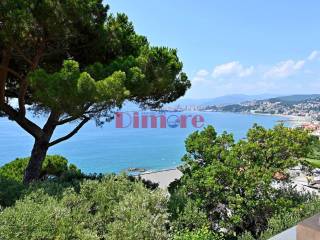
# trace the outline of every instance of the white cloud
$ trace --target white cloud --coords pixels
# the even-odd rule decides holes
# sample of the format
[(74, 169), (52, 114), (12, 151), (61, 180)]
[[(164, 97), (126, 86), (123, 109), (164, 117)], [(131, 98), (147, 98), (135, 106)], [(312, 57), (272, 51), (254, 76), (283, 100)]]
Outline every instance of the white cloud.
[(212, 76), (212, 77), (216, 78), (228, 76), (228, 77), (233, 76), (240, 77), (247, 77), (253, 74), (254, 70), (254, 67), (252, 66), (246, 68), (243, 65), (236, 61), (232, 61), (234, 62), (231, 62), (216, 66), (213, 71)]
[(269, 65), (259, 64), (246, 66), (237, 61), (233, 61), (223, 64), (215, 66), (211, 75), (207, 70), (202, 69), (197, 72), (192, 80), (193, 85), (190, 91), (187, 92), (188, 97), (202, 98), (236, 93), (255, 94), (264, 93), (266, 92), (284, 94), (301, 93), (307, 93), (319, 91), (320, 61), (314, 61), (320, 58), (320, 51), (315, 50), (301, 60), (290, 59)]
[(209, 72), (207, 70), (203, 69), (202, 69), (198, 71), (196, 75), (198, 76), (205, 77), (209, 75)]
[(315, 50), (312, 52), (311, 53), (308, 57), (307, 59), (310, 61), (312, 61), (318, 58), (320, 54), (320, 52), (316, 50)]
[(202, 69), (198, 71), (192, 80), (193, 83), (200, 83), (205, 81), (207, 76), (209, 75), (209, 72), (206, 70), (204, 69)]
[(285, 78), (290, 76), (296, 73), (301, 69), (302, 69), (305, 64), (305, 62), (304, 60), (296, 61), (291, 60), (287, 60), (279, 63), (272, 67), (267, 71), (264, 73), (264, 77), (267, 78)]
[(242, 71), (239, 72), (239, 77), (246, 77), (252, 75), (254, 71), (254, 67), (252, 66), (251, 66), (247, 68), (243, 68)]

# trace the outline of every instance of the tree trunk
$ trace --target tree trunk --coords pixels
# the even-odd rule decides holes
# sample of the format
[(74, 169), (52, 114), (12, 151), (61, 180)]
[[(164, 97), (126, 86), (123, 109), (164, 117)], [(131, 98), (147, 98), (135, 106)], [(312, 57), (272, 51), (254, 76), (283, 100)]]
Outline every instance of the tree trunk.
[(36, 137), (29, 162), (25, 171), (24, 179), (24, 183), (27, 184), (31, 183), (31, 182), (39, 180), (42, 166), (42, 164), (46, 156), (48, 149), (50, 145), (49, 143), (54, 131), (56, 127), (56, 122), (59, 118), (60, 114), (54, 111), (53, 110), (50, 114), (48, 119), (42, 130), (42, 132), (41, 137), (38, 138)]
[(47, 142), (43, 140), (38, 140), (36, 139), (32, 150), (30, 159), (25, 172), (24, 179), (24, 184), (28, 184), (39, 179), (41, 170), (42, 164), (45, 158), (49, 147), (48, 142)]

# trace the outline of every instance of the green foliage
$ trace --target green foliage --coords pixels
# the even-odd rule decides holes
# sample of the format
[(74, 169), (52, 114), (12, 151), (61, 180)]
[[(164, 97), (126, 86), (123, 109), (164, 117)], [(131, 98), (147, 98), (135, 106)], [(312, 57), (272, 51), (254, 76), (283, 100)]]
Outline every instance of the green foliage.
[(316, 137), (315, 136), (311, 149), (312, 147), (312, 150), (308, 155), (307, 157), (302, 159), (303, 161), (304, 159), (304, 164), (309, 166), (311, 168), (320, 168), (320, 142), (318, 138)]
[(49, 108), (67, 113), (71, 115), (75, 115), (86, 111), (87, 103), (90, 102), (96, 102), (97, 104), (107, 102), (110, 104), (112, 99), (117, 106), (121, 106), (122, 103), (129, 94), (129, 92), (125, 89), (124, 82), (126, 76), (124, 72), (118, 71), (114, 72), (111, 76), (101, 79), (94, 80), (87, 72), (80, 72), (79, 65), (75, 60), (64, 61), (63, 68), (58, 72), (51, 74), (44, 71), (46, 70), (40, 69), (35, 71), (29, 75), (30, 86), (34, 91), (34, 97), (35, 101), (43, 104)]
[(141, 182), (133, 182), (129, 180), (124, 176), (110, 176), (104, 178), (100, 181), (92, 180), (87, 180), (80, 184), (78, 190), (71, 188), (64, 188), (57, 183), (53, 182), (45, 182), (38, 185), (34, 185), (32, 190), (22, 199), (16, 202), (15, 206), (4, 209), (0, 214), (0, 235), (2, 240), (45, 239), (93, 239), (97, 240), (108, 239), (128, 239), (132, 240), (141, 239), (168, 239), (168, 235), (166, 229), (167, 218), (166, 207), (166, 196), (159, 190), (152, 191), (145, 188)]
[(21, 195), (21, 194), (25, 188), (25, 187), (21, 182), (17, 182), (17, 181), (5, 178), (1, 176), (0, 177), (0, 208), (2, 207), (11, 206)]
[[(183, 199), (186, 201), (184, 207), (181, 211), (176, 213), (176, 218), (172, 221), (171, 225), (175, 231), (183, 231), (184, 229), (193, 230), (201, 229), (205, 227), (205, 228), (209, 228), (210, 224), (210, 223), (205, 212), (200, 209), (199, 208), (196, 204), (196, 203), (188, 199)], [(170, 205), (169, 207), (174, 209), (175, 206)], [(171, 199), (171, 203), (175, 202)], [(180, 201), (180, 198), (176, 200)]]
[(304, 162), (305, 160), (304, 165), (305, 165), (309, 167), (309, 170), (311, 170), (315, 168), (320, 168), (320, 159), (308, 158), (303, 158)]
[[(104, 22), (106, 18), (106, 11), (109, 7), (105, 7), (99, 0), (82, 0), (52, 1), (38, 2), (34, 0), (27, 1), (23, 0), (5, 0), (1, 2), (1, 20), (5, 20), (5, 24), (2, 27), (2, 32), (3, 41), (8, 42), (15, 42), (20, 45), (23, 42), (33, 43), (38, 40), (33, 38), (43, 36), (45, 33), (41, 32), (40, 29), (47, 29), (46, 35), (47, 34), (51, 42), (59, 40), (68, 43), (67, 41), (74, 40), (78, 37), (90, 36), (93, 32), (98, 30)], [(87, 33), (81, 32), (81, 30), (87, 30)]]
[(240, 141), (237, 145), (236, 154), (240, 156), (247, 161), (251, 161), (255, 164), (263, 166), (267, 168), (282, 171), (290, 167), (295, 166), (299, 163), (299, 158), (306, 156), (311, 152), (311, 144), (314, 140), (312, 136), (309, 136), (307, 132), (302, 129), (297, 129), (287, 128), (282, 125), (275, 126), (274, 129), (264, 129), (263, 127), (255, 125), (253, 128), (248, 131), (247, 137), (247, 141)]
[[(300, 158), (307, 155), (310, 151), (310, 146), (313, 140), (308, 133), (298, 129), (290, 129), (280, 125), (268, 130), (256, 125), (248, 131), (246, 139), (235, 143), (231, 134), (224, 133), (219, 136), (211, 125), (202, 131), (191, 134), (186, 141), (186, 147), (187, 153), (182, 160), (186, 163), (181, 167), (183, 174), (182, 178), (170, 186), (171, 197), (170, 205), (173, 221), (180, 219), (186, 227), (192, 227), (199, 219), (181, 218), (188, 207), (188, 198), (198, 208), (198, 212), (204, 212), (213, 230), (225, 229), (228, 236), (238, 236), (247, 231), (251, 232), (255, 237), (265, 230), (269, 220), (277, 211), (290, 209), (309, 199), (311, 197), (299, 194), (288, 186), (289, 182), (283, 182), (283, 188), (274, 188), (271, 184), (276, 181), (274, 177), (277, 172), (285, 173), (286, 169), (296, 165), (300, 162)], [(191, 221), (187, 224), (185, 220)]]
[[(6, 50), (13, 53), (11, 57), (10, 68), (19, 74), (24, 76), (40, 66), (51, 72), (58, 71), (63, 61), (69, 56), (77, 59), (82, 65), (92, 61), (96, 58), (101, 58), (103, 52), (102, 38), (104, 38), (104, 24), (107, 18), (107, 11), (109, 7), (103, 5), (101, 0), (79, 0), (51, 1), (23, 0), (2, 0), (0, 4), (0, 44), (1, 51)], [(10, 97), (16, 97), (19, 89), (18, 84), (20, 80), (17, 75), (9, 75), (7, 80), (7, 86)], [(25, 100), (31, 101), (29, 97)]]
[(302, 205), (288, 212), (281, 212), (270, 219), (268, 225), (268, 229), (264, 232), (263, 232), (261, 236), (261, 240), (266, 240), (275, 235), (289, 228), (294, 226), (303, 220), (314, 215), (319, 213), (320, 209), (320, 200), (317, 198), (311, 201), (303, 203)]
[[(0, 206), (9, 206), (13, 204), (21, 195), (26, 188), (22, 183), (23, 178), (25, 169), (27, 166), (29, 158), (17, 158), (17, 159), (1, 167), (0, 168)], [(65, 182), (72, 181), (72, 179), (84, 177), (76, 166), (72, 164), (68, 166), (68, 161), (64, 157), (57, 155), (50, 155), (45, 158), (42, 168), (41, 173), (42, 178), (46, 178), (47, 175), (58, 177)]]
[(11, 162), (6, 164), (0, 168), (0, 174), (1, 178), (4, 178), (13, 180), (18, 182), (22, 182), (23, 177), (29, 158), (17, 158), (17, 159)]
[(250, 232), (246, 232), (237, 239), (242, 240), (254, 240), (257, 238), (254, 238)]
[[(48, 155), (45, 159), (42, 166), (41, 175), (43, 177), (47, 175), (60, 176), (69, 170), (68, 163), (67, 159), (61, 156), (57, 155)], [(17, 159), (1, 167), (0, 168), (0, 175), (3, 179), (4, 178), (19, 182), (22, 182), (25, 170), (29, 161), (29, 158), (17, 158)], [(71, 170), (75, 171), (79, 171), (80, 170), (73, 168), (75, 167), (74, 165), (70, 165)]]
[(218, 234), (213, 232), (206, 228), (202, 228), (194, 231), (190, 231), (186, 230), (176, 234), (173, 238), (173, 240), (223, 240), (224, 238)]
[[(267, 240), (276, 235), (296, 225), (303, 220), (314, 215), (319, 213), (320, 209), (320, 198), (315, 198), (310, 201), (308, 201), (295, 208), (294, 208), (289, 211), (281, 211), (273, 216), (273, 217), (269, 219), (268, 224), (268, 228), (260, 235), (259, 240)], [(240, 237), (241, 240), (249, 240), (254, 239), (250, 233), (247, 233)]]

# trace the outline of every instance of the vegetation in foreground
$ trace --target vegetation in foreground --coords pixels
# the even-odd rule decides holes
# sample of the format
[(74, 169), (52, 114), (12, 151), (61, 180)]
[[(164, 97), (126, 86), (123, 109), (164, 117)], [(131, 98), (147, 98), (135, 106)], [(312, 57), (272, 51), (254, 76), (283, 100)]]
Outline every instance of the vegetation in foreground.
[(320, 144), (314, 144), (312, 148), (312, 151), (307, 155), (308, 156), (302, 159), (306, 161), (305, 162), (304, 165), (308, 166), (309, 165), (311, 169), (314, 168), (320, 168)]
[(100, 239), (130, 239), (221, 240), (238, 239), (242, 240), (257, 239), (264, 240), (296, 224), (305, 218), (320, 212), (320, 201), (316, 196), (298, 192), (291, 187), (291, 180), (287, 172), (290, 167), (306, 163), (302, 158), (311, 154), (318, 141), (300, 129), (290, 129), (280, 125), (268, 130), (256, 125), (248, 132), (246, 139), (235, 142), (231, 134), (224, 133), (219, 136), (211, 125), (202, 131), (191, 134), (186, 141), (186, 154), (183, 159), (184, 164), (181, 168), (184, 177), (170, 185), (170, 197), (153, 185), (125, 175), (89, 176), (82, 174), (74, 165), (69, 165), (66, 159), (60, 156), (48, 156), (42, 169), (42, 180), (26, 186), (22, 182), (24, 169), (27, 165), (28, 159), (18, 159), (0, 168), (0, 233), (1, 239)]
[(235, 143), (231, 134), (224, 133), (218, 136), (213, 127), (207, 127), (204, 131), (192, 133), (186, 141), (186, 147), (187, 153), (183, 159), (184, 164), (181, 168), (183, 175), (181, 179), (172, 184), (170, 188), (171, 198), (169, 206), (172, 213), (172, 219), (179, 229), (196, 229), (208, 226), (212, 231), (222, 231), (223, 235), (228, 238), (235, 238), (248, 231), (253, 237), (258, 238), (268, 227), (268, 220), (281, 211), (287, 212), (311, 200), (312, 196), (300, 193), (291, 188), (290, 177), (287, 173), (288, 169), (303, 163), (302, 157), (310, 154), (315, 139), (302, 130), (298, 129), (290, 129), (281, 125), (269, 130), (256, 125), (247, 132), (247, 139)]
[(164, 194), (159, 190), (149, 190), (140, 182), (134, 182), (123, 176), (108, 176), (99, 180), (84, 180), (76, 187), (66, 187), (57, 182), (47, 182), (37, 184), (28, 189), (24, 195), (23, 199), (17, 201), (13, 207), (7, 208), (0, 213), (0, 235), (2, 240), (25, 239), (88, 239), (92, 240), (111, 239), (115, 240), (122, 239), (168, 239), (166, 228), (168, 218), (168, 214), (166, 210), (166, 204), (167, 200)]

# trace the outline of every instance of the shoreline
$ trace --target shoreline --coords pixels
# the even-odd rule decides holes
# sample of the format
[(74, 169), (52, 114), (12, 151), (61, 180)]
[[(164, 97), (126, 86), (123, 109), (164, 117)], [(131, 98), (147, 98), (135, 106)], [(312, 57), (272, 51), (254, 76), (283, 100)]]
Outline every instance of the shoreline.
[[(222, 113), (229, 113), (240, 114), (249, 115), (253, 115), (260, 116), (258, 115), (264, 116), (279, 117), (286, 118), (286, 120), (280, 120), (278, 121), (288, 122), (292, 123), (290, 127), (297, 127), (302, 125), (303, 124), (308, 124), (313, 122), (312, 118), (308, 116), (299, 116), (295, 115), (277, 114), (265, 113), (247, 112), (228, 112), (222, 111)], [(214, 112), (216, 111), (211, 111)]]
[(288, 119), (283, 121), (288, 122), (290, 122), (292, 126), (290, 127), (297, 127), (303, 124), (312, 123), (312, 121), (311, 117), (301, 116), (294, 115), (278, 114), (260, 113), (250, 113), (248, 114), (256, 115), (269, 116), (273, 116), (286, 118)]
[[(260, 116), (258, 115), (264, 116), (279, 117), (286, 118), (286, 120), (281, 120), (283, 121), (292, 123), (290, 127), (297, 127), (302, 125), (303, 124), (308, 124), (313, 122), (312, 118), (308, 116), (299, 116), (295, 115), (277, 114), (265, 113), (247, 112), (241, 112), (223, 111), (199, 111), (200, 112), (204, 112), (208, 113), (212, 112), (213, 113), (217, 112), (222, 113), (229, 113), (247, 115), (253, 115)], [(194, 111), (197, 112), (199, 112), (198, 111)]]

